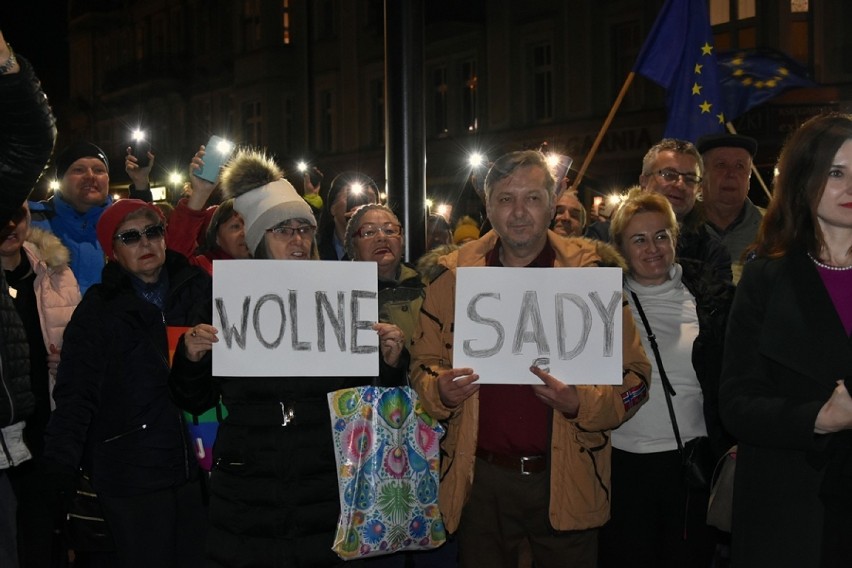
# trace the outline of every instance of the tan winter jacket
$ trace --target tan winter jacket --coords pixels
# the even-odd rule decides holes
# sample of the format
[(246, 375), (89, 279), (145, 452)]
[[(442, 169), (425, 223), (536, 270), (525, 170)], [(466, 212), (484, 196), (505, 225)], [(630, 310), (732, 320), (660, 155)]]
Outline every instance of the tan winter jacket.
[[(580, 406), (577, 418), (568, 419), (561, 413), (553, 413), (550, 453), (550, 521), (555, 530), (582, 530), (601, 526), (608, 520), (610, 507), (610, 431), (630, 417), (647, 398), (647, 385), (651, 367), (642, 347), (627, 301), (623, 305), (623, 356), (624, 382), (618, 386), (579, 386)], [(447, 423), (447, 434), (442, 443), (443, 451), (439, 503), (446, 527), (451, 532), (455, 532), (473, 483), (475, 454), (477, 443), (479, 403), (478, 392), (454, 409), (448, 408), (440, 401), (436, 377), (441, 370), (453, 368), (453, 333), (456, 266), (486, 266), (485, 256), (496, 244), (498, 236), (492, 231), (438, 261), (449, 270), (436, 278), (428, 288), (411, 348), (411, 380), (428, 414)], [(580, 238), (564, 238), (548, 231), (549, 241), (556, 253), (555, 267), (623, 266), (623, 260), (609, 245)]]

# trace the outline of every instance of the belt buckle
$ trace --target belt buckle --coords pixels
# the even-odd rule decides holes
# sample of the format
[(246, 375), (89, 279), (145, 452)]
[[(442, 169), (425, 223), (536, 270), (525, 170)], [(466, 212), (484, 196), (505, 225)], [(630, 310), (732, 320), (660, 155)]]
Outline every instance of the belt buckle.
[(284, 427), (288, 426), (290, 422), (294, 419), (294, 410), (292, 406), (286, 406), (284, 402), (279, 402), (281, 409), (282, 417), (282, 421), (281, 426)]
[(519, 458), (520, 462), (520, 471), (521, 475), (530, 475), (533, 473), (526, 470), (526, 464), (537, 460), (542, 459), (542, 456), (523, 456)]

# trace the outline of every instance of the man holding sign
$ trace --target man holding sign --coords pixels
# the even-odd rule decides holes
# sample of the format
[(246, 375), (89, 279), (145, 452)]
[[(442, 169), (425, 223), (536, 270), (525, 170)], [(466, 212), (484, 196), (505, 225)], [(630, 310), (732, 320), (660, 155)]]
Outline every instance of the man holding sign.
[[(527, 386), (529, 374), (503, 384), (480, 385), (475, 368), (453, 368), (455, 334), (460, 331), (455, 308), (458, 267), (592, 267), (623, 263), (612, 248), (583, 239), (563, 238), (547, 230), (554, 213), (555, 182), (541, 153), (533, 151), (507, 153), (496, 161), (485, 180), (486, 209), (494, 230), (439, 260), (446, 270), (429, 285), (412, 346), (411, 380), (429, 414), (448, 423), (439, 500), (447, 531), (459, 533), (461, 566), (499, 566), (516, 564), (520, 545), (528, 539), (536, 566), (596, 566), (597, 530), (609, 517), (610, 431), (632, 415), (646, 399), (650, 366), (639, 339), (629, 308), (623, 302), (611, 308), (621, 312), (622, 378), (617, 386), (605, 377), (555, 377), (540, 364), (528, 368), (541, 384)], [(519, 333), (523, 341), (533, 341), (534, 331), (509, 332), (504, 343), (513, 343), (509, 333)], [(479, 308), (466, 310), (467, 317), (487, 321)], [(610, 298), (603, 298), (601, 313), (605, 313)]]

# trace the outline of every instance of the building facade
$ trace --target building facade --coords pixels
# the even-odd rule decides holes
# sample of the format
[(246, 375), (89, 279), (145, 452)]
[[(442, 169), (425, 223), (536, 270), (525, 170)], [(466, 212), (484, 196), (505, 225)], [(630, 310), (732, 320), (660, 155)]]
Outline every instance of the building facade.
[[(146, 129), (158, 158), (153, 178), (168, 186), (168, 171), (185, 171), (194, 150), (212, 134), (269, 149), (288, 172), (294, 174), (297, 160), (306, 160), (329, 176), (346, 169), (360, 169), (384, 184), (384, 0), (160, 0), (109, 2), (77, 0), (69, 4), (70, 95), (59, 143), (79, 138), (95, 140), (119, 164), (134, 128)], [(549, 148), (574, 157), (573, 176), (587, 155), (661, 8), (663, 0), (488, 0), (425, 0), (423, 84), (427, 193), (432, 200), (451, 203), (459, 214), (472, 209), (467, 154), (475, 150), (493, 158), (507, 150), (538, 147), (546, 140)], [(738, 131), (759, 139), (758, 167), (769, 176), (786, 133), (805, 118), (824, 109), (849, 110), (852, 97), (852, 61), (848, 57), (852, 41), (841, 28), (852, 16), (852, 4), (841, 0), (707, 0), (717, 50), (760, 47), (779, 49), (804, 64), (820, 88), (791, 91), (747, 113), (734, 123)], [(664, 89), (638, 76), (631, 86), (580, 186), (585, 200), (636, 183), (645, 151), (662, 136), (666, 118)], [(113, 167), (115, 184), (126, 183)], [(299, 175), (290, 176), (299, 188)]]

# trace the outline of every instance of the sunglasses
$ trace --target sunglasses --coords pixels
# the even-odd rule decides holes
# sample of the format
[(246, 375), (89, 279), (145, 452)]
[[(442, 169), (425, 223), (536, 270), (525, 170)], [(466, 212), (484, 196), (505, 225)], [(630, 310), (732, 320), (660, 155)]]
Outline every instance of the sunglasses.
[(137, 244), (141, 241), (143, 236), (149, 241), (159, 240), (164, 238), (165, 228), (163, 224), (159, 224), (155, 225), (151, 225), (140, 231), (136, 229), (131, 229), (115, 235), (114, 239), (119, 240), (126, 246), (133, 246)]

